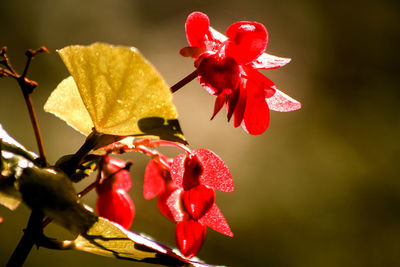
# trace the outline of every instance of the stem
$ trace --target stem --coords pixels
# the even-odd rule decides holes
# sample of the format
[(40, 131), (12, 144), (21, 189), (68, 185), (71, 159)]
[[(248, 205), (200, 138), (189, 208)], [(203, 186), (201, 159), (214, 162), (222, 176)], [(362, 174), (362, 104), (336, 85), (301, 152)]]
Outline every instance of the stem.
[(156, 141), (151, 141), (151, 143), (149, 144), (156, 146), (171, 146), (179, 148), (183, 150), (188, 153), (191, 153), (191, 150), (186, 146), (182, 144), (170, 141), (164, 140), (158, 140)]
[(35, 243), (35, 241), (42, 233), (41, 225), (44, 217), (41, 211), (33, 210), (31, 214), (28, 222), (27, 227), (24, 231), (24, 234), (10, 258), (6, 266), (7, 267), (15, 267), (22, 266)]
[[(6, 47), (2, 47), (0, 54), (5, 58), (2, 63), (12, 75), (9, 75), (17, 81), (22, 91), (33, 128), (40, 155), (40, 163), (43, 168), (47, 163), (43, 143), (41, 136), (37, 119), (30, 96), (37, 84), (36, 82), (29, 80), (26, 76), (31, 60), (37, 53), (44, 52), (48, 52), (46, 48), (44, 47), (34, 51), (28, 50), (26, 54), (28, 58), (22, 75), (19, 75), (12, 66), (10, 61), (6, 53)], [(23, 265), (33, 246), (38, 239), (42, 237), (43, 233), (41, 226), (44, 218), (44, 214), (41, 211), (33, 209), (32, 211), (26, 228), (24, 234), (10, 258), (6, 266), (8, 267), (21, 266)]]
[[(57, 161), (56, 166), (66, 173), (70, 178), (75, 171), (78, 167), (78, 166), (83, 159), (98, 143), (104, 135), (97, 133), (94, 129), (93, 132), (86, 138), (85, 142), (79, 149), (79, 150), (68, 159), (64, 161)], [(78, 182), (80, 180), (71, 180), (74, 182)]]
[(170, 169), (170, 165), (165, 161), (159, 152), (151, 149), (143, 145), (139, 145), (135, 148), (137, 148), (137, 151), (141, 152), (155, 159), (167, 169)]
[(195, 70), (184, 78), (178, 82), (170, 88), (172, 93), (176, 92), (178, 90), (188, 83), (195, 79), (198, 75), (198, 73), (197, 69)]
[(26, 105), (27, 105), (28, 111), (32, 125), (34, 132), (38, 148), (41, 161), (41, 166), (46, 166), (46, 157), (42, 139), (37, 119), (32, 103), (32, 101), (29, 94), (24, 93), (24, 97)]
[(7, 47), (2, 47), (0, 51), (0, 56), (4, 58), (0, 62), (0, 63), (6, 67), (6, 70), (1, 68), (2, 72), (0, 73), (4, 76), (9, 76), (15, 79), (18, 83), (20, 88), (21, 88), (28, 111), (33, 128), (38, 148), (39, 149), (40, 161), (41, 166), (43, 167), (47, 165), (45, 153), (43, 143), (41, 136), (37, 119), (30, 96), (37, 84), (35, 81), (30, 80), (26, 77), (31, 61), (37, 53), (48, 52), (47, 48), (43, 47), (36, 50), (29, 50), (26, 52), (27, 60), (22, 74), (20, 76), (13, 67), (9, 58), (7, 54)]

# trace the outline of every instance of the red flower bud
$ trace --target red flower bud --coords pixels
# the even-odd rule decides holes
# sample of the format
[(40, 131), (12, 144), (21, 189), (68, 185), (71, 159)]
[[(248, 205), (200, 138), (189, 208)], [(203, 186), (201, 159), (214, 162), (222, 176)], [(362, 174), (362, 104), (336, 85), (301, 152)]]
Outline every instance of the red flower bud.
[(200, 184), (199, 178), (200, 176), (203, 172), (203, 168), (201, 164), (201, 163), (196, 155), (189, 154), (185, 159), (184, 164), (184, 169), (182, 187), (183, 185), (184, 190), (189, 190), (194, 187)]
[(186, 220), (177, 223), (176, 228), (176, 242), (178, 247), (180, 251), (185, 257), (190, 258), (196, 255), (200, 249), (203, 243), (205, 237), (206, 231), (206, 227), (200, 223), (196, 221), (192, 220)]
[(107, 156), (104, 159), (104, 163), (102, 167), (102, 174), (101, 172), (102, 179), (100, 184), (96, 188), (99, 194), (103, 192), (111, 190), (115, 191), (119, 189), (126, 191), (126, 192), (130, 190), (132, 186), (130, 174), (128, 170), (123, 168), (127, 167), (126, 166), (126, 162), (120, 159)]
[(99, 216), (106, 218), (111, 221), (116, 222), (128, 230), (132, 224), (134, 218), (135, 212), (135, 208), (133, 203), (130, 197), (126, 192), (121, 189), (114, 191), (112, 190), (106, 191), (98, 195), (96, 206), (97, 212)]
[(202, 185), (199, 185), (187, 191), (184, 191), (182, 197), (184, 206), (186, 210), (191, 216), (195, 220), (199, 219), (208, 212), (213, 205), (215, 200), (215, 194), (214, 190)]

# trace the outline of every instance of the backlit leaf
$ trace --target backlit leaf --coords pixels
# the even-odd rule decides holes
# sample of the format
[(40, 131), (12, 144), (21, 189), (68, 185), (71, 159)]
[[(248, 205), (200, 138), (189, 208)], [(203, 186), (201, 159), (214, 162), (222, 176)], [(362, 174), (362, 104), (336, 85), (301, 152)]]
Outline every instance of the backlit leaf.
[(85, 208), (79, 199), (71, 181), (66, 174), (51, 168), (40, 168), (33, 166), (29, 166), (24, 168), (21, 175), (18, 179), (18, 187), (24, 201), (32, 210), (40, 210), (45, 215), (53, 219), (57, 223), (74, 233), (81, 233), (87, 231), (97, 220), (97, 216)]
[(85, 135), (89, 135), (91, 133), (94, 126), (89, 114), (82, 100), (75, 82), (72, 76), (70, 76), (63, 80), (52, 93), (48, 99), (44, 107), (44, 111), (52, 113), (61, 119), (65, 121), (72, 127)]
[(10, 136), (8, 134), (0, 124), (0, 204), (12, 210), (16, 209), (22, 201), (22, 197), (15, 183), (16, 180), (22, 172), (23, 168), (28, 166), (29, 164), (33, 165), (33, 161), (38, 157), (34, 153), (27, 150), (20, 144)]
[[(85, 134), (90, 127), (86, 121), (87, 117), (80, 104), (76, 100), (76, 88), (96, 130), (100, 133), (112, 135), (126, 136), (133, 135), (156, 135), (163, 139), (176, 140), (183, 140), (183, 136), (177, 120), (177, 113), (172, 101), (172, 97), (169, 87), (158, 73), (142, 56), (134, 47), (114, 46), (101, 43), (97, 43), (87, 46), (74, 45), (66, 47), (58, 51), (73, 78), (68, 78), (59, 85), (46, 104), (45, 110), (54, 113)], [(75, 115), (69, 114), (73, 108), (77, 109), (79, 119), (71, 118)], [(64, 101), (75, 105), (59, 104)], [(75, 89), (73, 82), (77, 83)]]
[(211, 266), (187, 260), (176, 254), (170, 249), (142, 236), (124, 229), (120, 226), (100, 217), (98, 221), (84, 234), (79, 235), (76, 240), (73, 241), (73, 248), (77, 250), (104, 256), (113, 257), (120, 259), (127, 260), (151, 263), (169, 266)]
[(3, 129), (1, 123), (0, 126), (1, 151), (8, 151), (17, 155), (19, 155), (31, 161), (35, 161), (34, 160), (39, 157), (34, 153), (28, 150), (13, 138)]

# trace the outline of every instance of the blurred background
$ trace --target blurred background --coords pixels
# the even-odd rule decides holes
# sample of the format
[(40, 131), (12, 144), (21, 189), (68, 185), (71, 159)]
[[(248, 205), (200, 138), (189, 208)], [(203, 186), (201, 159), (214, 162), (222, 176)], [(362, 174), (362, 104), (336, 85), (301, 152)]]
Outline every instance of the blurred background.
[[(262, 72), (283, 91), (303, 103), (300, 111), (285, 113), (272, 112), (270, 128), (262, 136), (251, 136), (227, 123), (223, 112), (210, 122), (214, 100), (195, 80), (174, 95), (174, 101), (180, 114), (181, 126), (192, 148), (208, 148), (220, 155), (230, 168), (235, 181), (235, 193), (217, 193), (217, 202), (235, 234), (232, 239), (208, 229), (205, 243), (198, 256), (210, 264), (234, 266), (333, 266), (400, 266), (400, 186), (399, 173), (400, 143), (400, 122), (397, 108), (400, 97), (399, 78), (399, 23), (400, 2), (395, 0), (337, 1), (298, 0), (292, 1), (257, 0), (241, 1), (237, 0), (225, 1), (206, 0), (184, 1), (139, 0), (87, 1), (67, 0), (2, 1), (0, 7), (0, 46), (6, 45), (14, 67), (21, 71), (25, 62), (24, 50), (45, 45), (52, 54), (38, 56), (32, 63), (28, 76), (40, 84), (32, 96), (37, 112), (49, 161), (54, 163), (60, 156), (76, 152), (85, 138), (53, 115), (43, 112), (42, 107), (53, 89), (68, 74), (55, 50), (71, 44), (90, 44), (98, 41), (137, 47), (154, 65), (171, 86), (193, 70), (193, 60), (181, 57), (178, 51), (187, 44), (184, 29), (185, 16), (196, 10), (207, 13), (213, 27), (222, 32), (232, 23), (239, 20), (251, 20), (263, 23), (269, 31), (268, 54), (293, 58), (290, 64), (280, 69)], [(166, 244), (174, 246), (174, 225), (159, 214), (155, 201), (144, 201), (142, 195), (143, 171), (148, 158), (134, 154), (127, 157), (135, 162), (132, 172), (134, 187), (130, 192), (136, 206), (136, 217), (131, 230), (145, 233)], [(0, 122), (10, 134), (29, 149), (36, 151), (34, 136), (20, 90), (13, 79), (0, 79)], [(41, 248), (30, 253), (25, 266), (148, 266), (72, 251), (54, 251)], [(4, 266), (20, 238), (30, 213), (23, 204), (14, 213), (0, 206), (0, 215), (5, 220), (0, 225), (0, 265)], [(53, 224), (46, 233), (59, 238), (73, 238)], [(93, 207), (96, 194), (89, 194), (83, 200)], [(169, 149), (171, 156), (178, 151)]]

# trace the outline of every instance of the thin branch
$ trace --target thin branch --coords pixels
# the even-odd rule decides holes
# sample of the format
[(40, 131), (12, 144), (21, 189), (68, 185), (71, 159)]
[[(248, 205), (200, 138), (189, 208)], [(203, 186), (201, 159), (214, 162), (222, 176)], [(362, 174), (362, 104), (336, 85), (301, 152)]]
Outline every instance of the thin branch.
[(34, 132), (39, 152), (41, 162), (41, 166), (45, 166), (47, 165), (46, 161), (46, 157), (43, 143), (36, 115), (32, 103), (32, 101), (29, 95), (24, 94), (24, 99), (28, 109), (28, 111), (32, 125)]
[(178, 82), (170, 88), (171, 92), (173, 93), (177, 91), (185, 85), (193, 80), (198, 76), (198, 72), (197, 69), (195, 70), (184, 78)]
[(42, 234), (42, 230), (41, 226), (44, 215), (39, 211), (33, 210), (30, 216), (27, 227), (24, 231), (24, 234), (10, 258), (6, 266), (7, 267), (18, 267), (23, 265), (32, 248), (35, 244), (38, 237)]
[(45, 152), (41, 135), (35, 111), (34, 110), (32, 102), (30, 95), (37, 86), (38, 85), (36, 82), (26, 78), (26, 75), (30, 65), (31, 60), (39, 53), (46, 53), (50, 52), (44, 46), (36, 50), (29, 50), (26, 52), (27, 60), (22, 75), (18, 74), (13, 67), (9, 58), (7, 54), (7, 47), (3, 47), (0, 51), (0, 56), (4, 58), (0, 62), (7, 69), (1, 69), (0, 75), (14, 78), (18, 83), (22, 91), (24, 98), (28, 111), (34, 132), (39, 152), (42, 167), (47, 165)]

